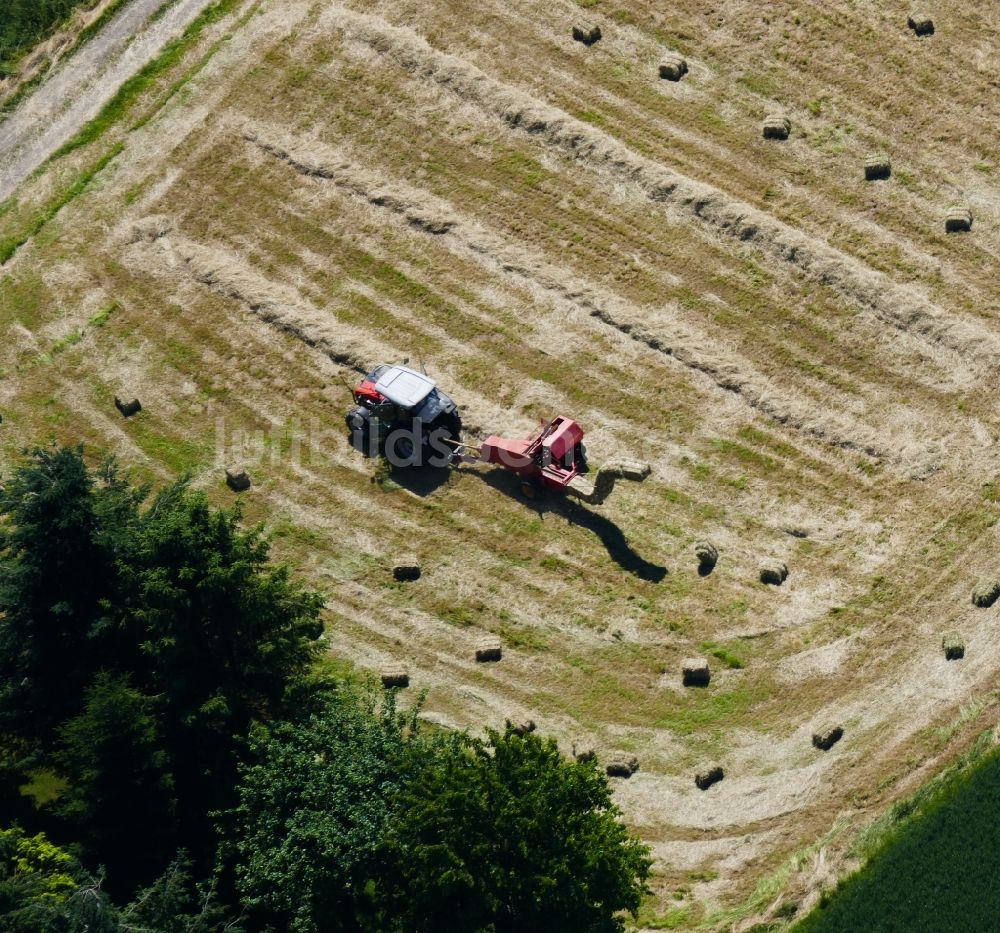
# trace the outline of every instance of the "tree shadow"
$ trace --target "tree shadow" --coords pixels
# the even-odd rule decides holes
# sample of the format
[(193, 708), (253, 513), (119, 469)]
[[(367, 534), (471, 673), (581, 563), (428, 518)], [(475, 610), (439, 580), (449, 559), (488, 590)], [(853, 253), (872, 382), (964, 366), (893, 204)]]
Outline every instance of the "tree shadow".
[(657, 583), (663, 580), (668, 572), (666, 567), (646, 560), (630, 545), (623, 531), (611, 520), (563, 494), (555, 492), (542, 492), (537, 500), (524, 500), (520, 492), (520, 482), (516, 475), (503, 469), (483, 470), (459, 468), (461, 475), (475, 476), (491, 487), (511, 497), (522, 499), (526, 507), (531, 508), (542, 518), (547, 512), (563, 518), (569, 523), (585, 528), (595, 534), (605, 548), (608, 554), (621, 568), (645, 581)]

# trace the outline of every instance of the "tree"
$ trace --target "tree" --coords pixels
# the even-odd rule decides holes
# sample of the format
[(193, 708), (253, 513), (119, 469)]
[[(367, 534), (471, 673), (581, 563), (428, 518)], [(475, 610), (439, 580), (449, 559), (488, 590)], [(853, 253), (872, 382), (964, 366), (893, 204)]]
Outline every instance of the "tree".
[(554, 741), (508, 731), (503, 734), (491, 731), (485, 743), (460, 734), (438, 743), (436, 754), (414, 754), (392, 807), (397, 817), (386, 843), (390, 858), (385, 895), (401, 931), (434, 933), (530, 933), (534, 931), (588, 933), (622, 930), (619, 912), (637, 912), (651, 865), (647, 848), (621, 824), (605, 778), (594, 765), (563, 759)]
[(0, 928), (6, 933), (116, 933), (119, 929), (114, 908), (95, 880), (66, 851), (55, 846), (42, 833), (31, 837), (15, 827), (0, 831)]
[(316, 639), (322, 634), (322, 597), (293, 581), (288, 566), (269, 563), (269, 547), (260, 528), (240, 531), (240, 511), (212, 510), (203, 494), (191, 492), (182, 481), (160, 494), (142, 516), (127, 567), (130, 593), (122, 633), (136, 645), (137, 656), (132, 665), (145, 691), (162, 698), (160, 717), (180, 798), (185, 801), (184, 843), (201, 856), (215, 848), (211, 825), (203, 818), (211, 810), (229, 809), (251, 722), (270, 719), (286, 711), (285, 697), (307, 673), (317, 653)]
[(149, 887), (139, 892), (133, 902), (123, 909), (121, 915), (122, 929), (128, 933), (241, 933), (242, 928), (219, 902), (214, 883), (195, 884), (192, 878), (192, 861), (182, 850), (171, 863), (166, 872)]
[[(240, 510), (213, 510), (204, 494), (191, 491), (186, 481), (177, 482), (149, 501), (149, 489), (130, 487), (110, 461), (92, 472), (79, 448), (35, 449), (0, 494), (0, 731), (9, 787), (28, 759), (36, 767), (61, 766), (81, 773), (62, 812), (74, 815), (89, 834), (107, 816), (115, 833), (130, 828), (112, 807), (102, 811), (99, 799), (112, 774), (99, 774), (85, 758), (86, 734), (100, 733), (106, 742), (112, 708), (89, 693), (101, 671), (114, 679), (102, 681), (99, 693), (123, 691), (123, 710), (137, 717), (123, 735), (138, 759), (117, 764), (135, 780), (169, 776), (181, 805), (172, 817), (163, 807), (150, 807), (143, 819), (154, 848), (163, 842), (161, 863), (148, 862), (148, 876), (134, 874), (143, 862), (121, 853), (109, 881), (117, 888), (119, 870), (147, 884), (181, 843), (201, 868), (207, 868), (216, 844), (208, 812), (232, 808), (237, 772), (252, 724), (282, 715), (312, 700), (311, 668), (322, 629), (322, 598), (294, 581), (287, 566), (272, 563), (262, 528), (242, 529)], [(147, 726), (167, 758), (150, 768)], [(92, 852), (108, 851), (96, 834), (89, 837)], [(146, 787), (150, 801), (160, 800), (160, 786)], [(55, 763), (53, 750), (60, 740), (64, 747)]]
[(88, 471), (80, 448), (38, 448), (16, 472), (0, 495), (0, 513), (6, 520), (0, 528), (0, 716), (0, 731), (44, 746), (52, 741), (58, 724), (78, 711), (99, 655), (96, 639), (109, 616), (108, 599), (117, 591), (117, 546), (127, 531), (136, 500), (109, 464), (94, 476)]
[(175, 843), (171, 830), (174, 807), (167, 755), (163, 751), (151, 700), (132, 688), (125, 679), (101, 672), (88, 692), (84, 711), (63, 725), (56, 761), (70, 783), (59, 802), (59, 811), (75, 825), (82, 837), (84, 848), (92, 863), (106, 865), (115, 890), (127, 892), (160, 870)]
[(375, 880), (384, 868), (379, 849), (392, 816), (391, 801), (399, 785), (402, 750), (415, 733), (415, 712), (398, 714), (390, 696), (379, 709), (372, 698), (360, 702), (352, 696), (342, 695), (321, 714), (300, 725), (282, 724), (253, 748), (259, 761), (243, 771), (230, 845), (243, 904), (277, 927), (303, 933), (384, 929), (377, 920), (378, 904), (373, 898)]

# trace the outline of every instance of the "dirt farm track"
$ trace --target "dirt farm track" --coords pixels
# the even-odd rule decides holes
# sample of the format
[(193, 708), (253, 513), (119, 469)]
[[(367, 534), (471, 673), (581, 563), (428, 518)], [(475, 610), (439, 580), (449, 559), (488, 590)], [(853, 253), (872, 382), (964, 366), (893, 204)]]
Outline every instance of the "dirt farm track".
[[(248, 519), (267, 521), (279, 552), (329, 595), (329, 650), (362, 670), (403, 662), (433, 721), (476, 728), (528, 716), (564, 747), (636, 754), (639, 772), (614, 782), (616, 801), (658, 859), (645, 923), (736, 930), (808, 903), (847, 866), (850, 842), (871, 821), (954, 759), (998, 718), (1000, 607), (974, 608), (973, 585), (1000, 576), (1000, 4), (947, 0), (933, 4), (934, 35), (917, 38), (905, 3), (568, 0), (226, 0), (86, 138), (18, 185), (0, 211), (0, 456), (5, 470), (25, 445), (53, 439), (111, 451), (139, 477), (162, 484), (187, 469), (219, 504), (232, 502), (221, 468), (244, 462), (255, 485), (241, 497)], [(627, 456), (653, 465), (645, 483), (621, 483), (604, 506), (523, 500), (511, 476), (481, 465), (374, 482), (376, 466), (349, 447), (343, 425), (349, 383), (374, 362), (420, 362), (461, 405), (469, 439), (526, 432), (542, 417), (566, 413), (583, 424), (594, 465)], [(682, 687), (681, 660), (704, 655), (713, 667), (708, 688)], [(394, 583), (388, 567), (398, 554), (416, 554), (424, 569), (418, 582)], [(476, 665), (473, 646), (487, 632), (503, 639), (503, 661)], [(940, 637), (953, 628), (965, 635), (965, 659), (946, 662)], [(680, 81), (660, 80), (657, 65), (675, 51), (690, 67)], [(789, 117), (789, 139), (763, 139), (760, 125), (772, 113)], [(889, 179), (865, 181), (865, 158), (880, 152), (892, 161)], [(814, 730), (839, 724), (844, 737), (826, 752), (812, 745)], [(761, 566), (779, 560), (790, 570), (783, 586), (760, 583)], [(696, 542), (719, 548), (716, 570), (699, 575)], [(945, 233), (951, 206), (971, 211), (971, 230)], [(589, 47), (570, 36), (581, 21), (601, 26), (602, 39)], [(143, 412), (125, 420), (112, 403), (122, 393), (141, 399)], [(693, 774), (716, 764), (726, 778), (703, 792)], [(173, 6), (178, 34), (198, 4)]]

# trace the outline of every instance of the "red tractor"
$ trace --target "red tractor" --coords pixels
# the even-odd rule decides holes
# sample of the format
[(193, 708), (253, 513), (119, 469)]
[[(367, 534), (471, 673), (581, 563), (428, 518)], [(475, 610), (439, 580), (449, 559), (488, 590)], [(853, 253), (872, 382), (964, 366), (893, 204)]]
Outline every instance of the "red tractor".
[(592, 504), (601, 504), (610, 494), (617, 479), (643, 480), (651, 473), (648, 464), (624, 460), (609, 463), (598, 470), (592, 485), (580, 478), (587, 470), (583, 430), (577, 422), (563, 415), (544, 422), (527, 438), (509, 438), (491, 434), (478, 448), (460, 441), (461, 421), (455, 403), (426, 376), (406, 367), (379, 365), (352, 390), (356, 405), (345, 415), (355, 446), (387, 457), (394, 466), (427, 464), (441, 467), (457, 461), (494, 463), (519, 476), (522, 494), (534, 499), (544, 490), (565, 492)]

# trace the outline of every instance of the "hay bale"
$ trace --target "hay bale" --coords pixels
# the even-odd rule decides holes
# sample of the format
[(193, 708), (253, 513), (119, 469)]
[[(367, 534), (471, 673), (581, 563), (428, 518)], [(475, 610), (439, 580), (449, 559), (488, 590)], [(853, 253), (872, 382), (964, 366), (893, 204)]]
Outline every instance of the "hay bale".
[(947, 233), (968, 231), (971, 230), (973, 219), (971, 211), (967, 207), (959, 206), (952, 206), (947, 210), (945, 221), (945, 229)]
[(248, 490), (251, 486), (251, 480), (246, 470), (241, 466), (232, 466), (225, 469), (225, 476), (226, 484), (234, 491), (239, 492)]
[(724, 779), (724, 769), (720, 766), (714, 766), (704, 771), (698, 772), (695, 776), (695, 784), (700, 790), (704, 791)]
[(698, 561), (698, 571), (701, 576), (707, 576), (712, 572), (717, 564), (719, 555), (716, 547), (707, 541), (703, 541), (695, 544), (695, 554)]
[(913, 13), (908, 17), (907, 24), (914, 32), (918, 36), (931, 35), (935, 33), (935, 28), (932, 19), (924, 13)]
[(593, 748), (589, 748), (579, 751), (577, 749), (576, 743), (573, 743), (572, 748), (572, 754), (574, 759), (578, 762), (585, 763), (594, 761), (596, 757), (596, 752)]
[(812, 744), (817, 748), (825, 751), (829, 749), (840, 740), (843, 735), (843, 728), (838, 725), (832, 725), (828, 724), (821, 727), (814, 732), (812, 738)]
[(381, 681), (384, 688), (407, 688), (409, 685), (409, 675), (405, 666), (399, 665), (394, 665), (382, 669), (381, 674)]
[(501, 661), (502, 656), (502, 643), (499, 637), (493, 636), (485, 636), (477, 642), (475, 653), (476, 661), (481, 663)]
[(520, 719), (512, 720), (508, 717), (505, 721), (505, 726), (507, 730), (522, 737), (536, 730), (536, 725), (534, 721), (530, 719)]
[(979, 608), (988, 608), (994, 604), (1000, 596), (1000, 581), (992, 580), (982, 580), (972, 589), (972, 601), (973, 605)]
[(668, 53), (664, 58), (659, 66), (659, 74), (660, 78), (672, 81), (679, 81), (688, 71), (688, 66), (686, 60), (680, 55), (676, 53)]
[(871, 181), (888, 179), (891, 174), (891, 164), (887, 155), (875, 153), (868, 156), (865, 161), (864, 168), (864, 175), (865, 179)]
[(394, 579), (401, 582), (418, 580), (421, 575), (421, 567), (419, 561), (413, 556), (408, 555), (399, 557), (393, 562), (392, 569), (392, 574)]
[(605, 769), (608, 776), (615, 777), (630, 778), (639, 768), (638, 758), (634, 755), (623, 753), (616, 753), (608, 762)]
[(708, 661), (703, 658), (690, 658), (682, 661), (682, 682), (684, 686), (688, 686), (707, 687), (710, 681), (710, 669)]
[(945, 634), (942, 639), (942, 648), (944, 652), (946, 660), (956, 660), (964, 658), (965, 648), (964, 637), (957, 631), (953, 630)]
[(594, 44), (602, 38), (602, 33), (599, 26), (591, 24), (585, 25), (575, 25), (572, 29), (572, 35), (573, 39), (587, 46)]
[(762, 126), (763, 139), (771, 139), (786, 140), (790, 135), (791, 123), (788, 117), (780, 114), (772, 114), (765, 117)]
[(607, 465), (615, 470), (620, 477), (626, 479), (634, 481), (644, 481), (651, 473), (651, 465), (646, 462), (629, 459), (621, 459)]
[(784, 563), (777, 561), (773, 561), (762, 566), (759, 576), (760, 581), (765, 584), (779, 586), (788, 578), (788, 568)]
[(116, 395), (114, 399), (115, 406), (124, 417), (128, 418), (133, 416), (142, 410), (141, 402), (136, 398), (129, 399), (128, 396), (123, 397)]

